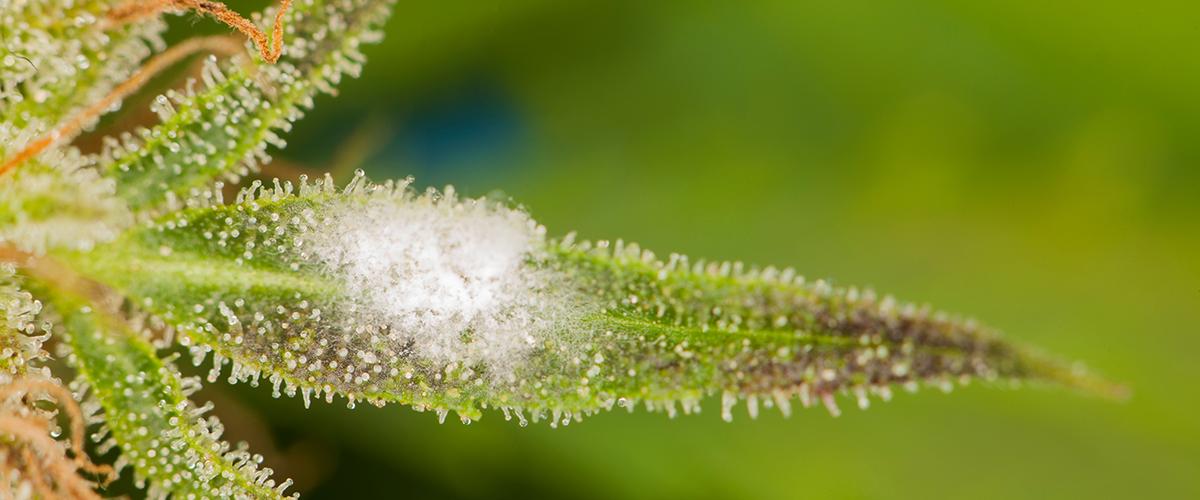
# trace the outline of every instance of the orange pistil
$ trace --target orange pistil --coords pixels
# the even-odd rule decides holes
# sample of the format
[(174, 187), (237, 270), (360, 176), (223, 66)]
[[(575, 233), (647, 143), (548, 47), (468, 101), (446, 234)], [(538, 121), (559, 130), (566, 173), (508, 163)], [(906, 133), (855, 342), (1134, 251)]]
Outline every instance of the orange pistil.
[(18, 379), (0, 389), (0, 401), (5, 400), (16, 394), (22, 394), (25, 404), (32, 405), (33, 401), (29, 396), (33, 393), (43, 393), (57, 400), (59, 409), (67, 415), (71, 425), (71, 448), (73, 459), (63, 455), (57, 441), (50, 436), (50, 421), (37, 416), (22, 416), (14, 414), (0, 414), (0, 433), (12, 440), (10, 451), (21, 450), (21, 467), (29, 478), (35, 491), (45, 498), (53, 498), (62, 492), (73, 498), (100, 498), (92, 490), (91, 484), (77, 474), (78, 470), (100, 477), (103, 485), (115, 478), (115, 471), (107, 465), (97, 465), (90, 461), (83, 448), (85, 422), (81, 411), (70, 392), (61, 386), (48, 380), (28, 379)]
[(265, 60), (270, 63), (275, 63), (280, 57), (282, 49), (283, 19), (293, 0), (282, 0), (274, 20), (271, 43), (269, 44), (265, 33), (250, 21), (220, 2), (201, 0), (133, 0), (110, 11), (108, 17), (111, 22), (124, 23), (155, 15), (166, 10), (191, 10), (211, 15), (221, 22), (237, 30), (252, 40)]

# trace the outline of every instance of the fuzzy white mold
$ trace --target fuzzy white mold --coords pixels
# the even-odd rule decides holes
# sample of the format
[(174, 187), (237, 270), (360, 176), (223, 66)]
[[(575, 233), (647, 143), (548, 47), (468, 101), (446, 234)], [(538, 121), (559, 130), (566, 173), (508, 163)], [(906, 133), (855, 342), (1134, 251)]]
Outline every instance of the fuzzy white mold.
[(544, 230), (521, 211), (476, 200), (457, 201), (451, 192), (444, 197), (423, 196), (418, 198), (374, 197), (332, 207), (324, 214), (323, 230), (308, 236), (309, 253), (343, 284), (355, 322), (389, 332), (389, 337), (408, 345), (417, 356), (442, 364), (482, 365), (496, 375), (510, 372), (563, 315), (555, 313), (555, 302), (547, 297), (548, 276), (532, 264), (544, 245)]

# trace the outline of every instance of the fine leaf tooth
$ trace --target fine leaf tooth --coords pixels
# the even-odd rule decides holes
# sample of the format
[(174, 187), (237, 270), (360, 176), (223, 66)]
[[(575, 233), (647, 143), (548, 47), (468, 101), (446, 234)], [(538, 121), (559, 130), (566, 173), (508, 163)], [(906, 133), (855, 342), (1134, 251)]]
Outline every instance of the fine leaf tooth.
[(792, 410), (790, 398), (792, 397), (789, 394), (782, 390), (778, 389), (772, 392), (772, 397), (776, 405), (779, 409), (782, 415), (786, 418), (791, 416)]
[(733, 392), (726, 391), (721, 394), (721, 419), (727, 422), (733, 422), (732, 410), (737, 402), (737, 397)]
[(841, 412), (833, 392), (820, 392), (820, 398), (822, 403), (831, 416), (836, 418), (840, 416)]
[(869, 408), (870, 402), (867, 391), (864, 387), (860, 385), (861, 386), (855, 386), (852, 390), (856, 399), (857, 405), (861, 410), (865, 410)]

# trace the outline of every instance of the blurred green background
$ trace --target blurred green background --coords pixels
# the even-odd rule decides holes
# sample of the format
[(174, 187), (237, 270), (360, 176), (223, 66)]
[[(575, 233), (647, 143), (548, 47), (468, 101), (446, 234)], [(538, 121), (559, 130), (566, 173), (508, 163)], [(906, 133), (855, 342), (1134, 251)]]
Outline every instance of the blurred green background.
[(1200, 361), (1200, 10), (1195, 2), (999, 1), (682, 1), (446, 0), (399, 3), (384, 44), (370, 47), (364, 78), (344, 83), (337, 99), (325, 98), (293, 132), (274, 172), (335, 169), (343, 179), (359, 163), (376, 179), (414, 175), (419, 186), (453, 185), (472, 196), (499, 190), (523, 204), (557, 236), (574, 229), (588, 239), (626, 238), (658, 251), (795, 267), (809, 277), (860, 285), (978, 317), (1018, 339), (1085, 363), (1133, 388), (1134, 397), (1124, 405), (1053, 390), (966, 387), (948, 395), (928, 390), (833, 419), (821, 409), (721, 423), (714, 400), (693, 418), (614, 411), (565, 428), (519, 427), (495, 413), (468, 427), (402, 408), (345, 410), (340, 403), (304, 411), (298, 399), (272, 400), (264, 389), (207, 389), (234, 439), (247, 439), (308, 498), (1004, 498), (1200, 498)]

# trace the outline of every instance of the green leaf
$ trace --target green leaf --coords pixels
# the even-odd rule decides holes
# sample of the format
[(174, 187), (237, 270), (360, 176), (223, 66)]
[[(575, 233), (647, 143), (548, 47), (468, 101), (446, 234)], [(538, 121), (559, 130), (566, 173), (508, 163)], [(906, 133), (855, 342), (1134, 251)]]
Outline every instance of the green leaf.
[(35, 365), (47, 357), (41, 346), (49, 335), (40, 333), (35, 321), (43, 306), (27, 292), (21, 289), (12, 264), (0, 263), (0, 385), (8, 383), (26, 376), (33, 370), (45, 370)]
[(70, 257), (80, 270), (124, 293), (131, 301), (176, 328), (198, 361), (214, 351), (213, 381), (227, 360), (232, 361), (230, 380), (257, 383), (261, 375), (289, 394), (341, 395), (378, 404), (397, 402), (472, 419), (485, 407), (501, 407), (506, 414), (565, 423), (595, 411), (642, 402), (653, 410), (694, 412), (706, 396), (721, 393), (725, 417), (738, 400), (746, 400), (751, 416), (764, 404), (788, 412), (794, 397), (806, 405), (818, 400), (837, 413), (834, 394), (851, 393), (865, 407), (872, 394), (887, 400), (894, 386), (915, 389), (920, 382), (945, 388), (967, 379), (1050, 382), (1093, 390), (1107, 388), (1100, 380), (1008, 343), (979, 325), (856, 290), (805, 282), (790, 271), (744, 269), (740, 264), (695, 262), (674, 254), (664, 263), (633, 245), (544, 240), (543, 231), (521, 211), (485, 201), (456, 199), (452, 192), (415, 194), (402, 185), (364, 185), (357, 179), (343, 193), (329, 183), (243, 192), (234, 203), (192, 208), (161, 219), (95, 251)]
[(207, 189), (219, 177), (238, 179), (269, 159), (265, 152), (268, 144), (284, 147), (278, 132), (286, 132), (302, 114), (302, 108), (310, 108), (316, 91), (331, 92), (344, 74), (359, 75), (363, 58), (358, 46), (381, 38), (376, 29), (390, 13), (391, 0), (310, 0), (297, 2), (287, 14), (283, 57), (273, 66), (256, 57), (248, 64), (241, 57), (220, 64), (210, 57), (203, 70), (204, 89), (169, 93), (158, 98), (154, 108), (164, 120), (159, 126), (123, 138), (122, 143), (111, 141), (100, 165), (116, 180), (118, 193), (136, 210), (154, 210), (190, 197), (193, 192)]
[(133, 220), (124, 202), (114, 196), (114, 183), (109, 179), (101, 178), (92, 168), (87, 168), (85, 160), (74, 147), (64, 147), (51, 150), (28, 162), (15, 171), (0, 176), (0, 245), (10, 245), (29, 252), (40, 253), (52, 248), (88, 249), (98, 242), (111, 240)]
[(96, 435), (112, 435), (100, 447), (102, 453), (115, 446), (121, 450), (116, 469), (132, 466), (139, 487), (147, 488), (149, 498), (279, 498), (292, 481), (288, 480), (277, 486), (271, 477), (272, 470), (258, 468), (261, 457), (251, 454), (242, 443), (236, 449), (220, 439), (224, 428), (215, 417), (203, 415), (212, 406), (196, 407), (186, 396), (200, 387), (198, 380), (181, 376), (169, 360), (160, 359), (149, 342), (126, 329), (123, 324), (103, 316), (68, 298), (56, 297), (54, 304), (63, 315), (71, 354), (68, 360), (78, 370), (80, 378), (73, 382), (77, 394), (90, 390), (90, 397), (104, 412), (92, 417), (103, 422), (103, 430)]
[[(106, 24), (105, 15), (114, 5), (124, 4), (124, 0), (11, 0), (0, 5), (0, 65), (0, 122), (13, 127), (33, 129), (40, 134), (80, 109), (100, 100), (116, 85), (128, 78), (153, 48), (162, 48), (163, 42), (159, 36), (166, 24), (154, 17), (119, 25)], [(24, 144), (0, 142), (0, 158), (12, 154), (10, 147)]]

